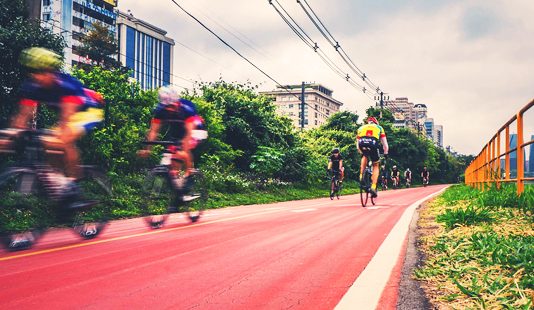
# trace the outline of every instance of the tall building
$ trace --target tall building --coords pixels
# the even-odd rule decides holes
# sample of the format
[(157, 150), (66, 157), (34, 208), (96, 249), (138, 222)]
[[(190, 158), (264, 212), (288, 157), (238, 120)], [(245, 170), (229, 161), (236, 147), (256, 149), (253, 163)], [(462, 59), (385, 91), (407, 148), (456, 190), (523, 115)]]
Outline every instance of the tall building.
[(143, 89), (150, 89), (173, 83), (173, 48), (175, 44), (173, 40), (165, 35), (168, 33), (164, 30), (137, 18), (130, 14), (120, 12), (117, 19), (119, 47), (119, 59), (122, 64), (132, 70), (132, 77), (138, 81)]
[(394, 100), (386, 101), (385, 100), (385, 105), (384, 107), (391, 111), (393, 114), (398, 113), (402, 113), (403, 116), (404, 114), (404, 119), (408, 123), (409, 123), (413, 122), (415, 118), (414, 111), (414, 104), (410, 102), (409, 102), (408, 98), (404, 97), (399, 97)]
[(434, 124), (434, 119), (432, 118), (427, 118), (424, 122), (424, 128), (426, 135), (426, 137), (434, 141), (434, 131), (435, 133)]
[[(331, 115), (339, 111), (343, 103), (333, 98), (332, 95), (333, 91), (320, 84), (306, 84), (304, 92), (305, 105), (304, 108), (304, 128), (314, 128), (324, 124), (327, 118)], [(293, 120), (293, 125), (299, 129), (301, 125), (301, 101), (302, 85), (289, 85), (284, 88), (280, 87), (273, 91), (261, 92), (261, 94), (273, 97), (278, 113), (286, 116)]]
[(423, 120), (427, 118), (427, 106), (424, 104), (415, 104), (413, 108), (414, 114), (414, 119), (416, 122), (420, 120)]
[(87, 32), (91, 30), (91, 25), (96, 22), (100, 22), (109, 29), (114, 36), (116, 32), (116, 24), (117, 14), (114, 12), (117, 5), (117, 0), (42, 0), (41, 13), (41, 19), (43, 26), (51, 29), (53, 33), (60, 34), (65, 39), (66, 45), (64, 53), (66, 63), (72, 65), (79, 63), (84, 63), (88, 61), (77, 52), (77, 47), (81, 45), (80, 40)]
[(433, 140), (436, 145), (441, 148), (443, 148), (443, 126), (441, 125), (435, 125), (434, 127), (434, 131)]

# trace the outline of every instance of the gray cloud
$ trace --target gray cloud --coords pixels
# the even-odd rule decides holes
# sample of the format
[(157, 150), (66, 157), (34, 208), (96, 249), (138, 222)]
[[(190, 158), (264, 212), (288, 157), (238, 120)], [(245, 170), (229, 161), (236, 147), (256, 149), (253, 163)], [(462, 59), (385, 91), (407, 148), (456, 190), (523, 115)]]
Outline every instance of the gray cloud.
[[(393, 96), (408, 96), (413, 102), (428, 104), (433, 119), (445, 127), (445, 143), (464, 153), (476, 153), (501, 125), (533, 97), (534, 41), (534, 23), (530, 16), (534, 9), (534, 2), (529, 0), (497, 1), (470, 0), (466, 1), (415, 1), (336, 0), (328, 1), (308, 0), (329, 28), (356, 62), (373, 80)], [(242, 52), (282, 83), (298, 83), (302, 81), (317, 81), (334, 89), (334, 97), (346, 103), (347, 108), (363, 113), (372, 102), (330, 71), (313, 52), (300, 41), (273, 11), (267, 1), (235, 0), (231, 1), (185, 0), (180, 2)], [(175, 74), (206, 81), (218, 79), (222, 75), (224, 79), (262, 83), (265, 89), (273, 89), (275, 85), (230, 51), (203, 29), (182, 13), (169, 0), (148, 3), (142, 0), (120, 1), (121, 10), (131, 8), (135, 15), (169, 31), (170, 36), (216, 61), (212, 62), (178, 45), (175, 48)], [(279, 0), (330, 56), (342, 66), (342, 62), (320, 36), (293, 0)], [(241, 42), (226, 32), (217, 23), (239, 35), (247, 44)]]

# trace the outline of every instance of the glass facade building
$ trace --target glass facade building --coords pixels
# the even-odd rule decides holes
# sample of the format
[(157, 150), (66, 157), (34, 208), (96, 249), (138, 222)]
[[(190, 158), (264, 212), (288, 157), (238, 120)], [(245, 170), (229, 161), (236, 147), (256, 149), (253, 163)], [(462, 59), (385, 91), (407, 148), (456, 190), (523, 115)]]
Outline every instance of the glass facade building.
[(137, 80), (143, 89), (151, 89), (166, 85), (173, 83), (172, 73), (173, 67), (173, 53), (174, 41), (166, 36), (167, 32), (142, 20), (136, 18), (130, 14), (120, 12), (117, 21), (119, 45), (119, 59), (123, 65), (131, 69), (131, 76)]

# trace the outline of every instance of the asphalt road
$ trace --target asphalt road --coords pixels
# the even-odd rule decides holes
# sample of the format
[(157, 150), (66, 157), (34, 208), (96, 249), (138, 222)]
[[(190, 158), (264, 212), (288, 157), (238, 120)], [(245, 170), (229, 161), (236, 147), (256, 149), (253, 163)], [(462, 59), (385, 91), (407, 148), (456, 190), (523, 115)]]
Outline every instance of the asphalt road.
[[(31, 250), (13, 253), (0, 252), (0, 309), (73, 309), (139, 309), (143, 308), (176, 309), (334, 309), (371, 260), (383, 242), (406, 209), (415, 202), (441, 190), (443, 186), (381, 192), (376, 207), (361, 208), (358, 196), (345, 196), (338, 200), (320, 199), (228, 208), (208, 211), (199, 223), (191, 224), (179, 214), (173, 216), (162, 230), (149, 230), (141, 218), (112, 222), (101, 238), (82, 242), (69, 230), (52, 230)], [(394, 308), (401, 269), (398, 264), (393, 273), (387, 271), (375, 277), (386, 277), (390, 280), (380, 300), (379, 309)], [(402, 253), (394, 259), (402, 262)]]

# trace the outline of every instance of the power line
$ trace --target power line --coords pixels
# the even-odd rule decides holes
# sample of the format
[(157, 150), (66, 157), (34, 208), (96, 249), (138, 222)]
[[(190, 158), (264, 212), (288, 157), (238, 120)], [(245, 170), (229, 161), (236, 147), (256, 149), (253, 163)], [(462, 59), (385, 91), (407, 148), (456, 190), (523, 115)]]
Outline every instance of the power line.
[(318, 45), (291, 16), (277, 0), (274, 0), (279, 7), (286, 14), (284, 15), (273, 2), (273, 0), (269, 0), (269, 4), (272, 5), (275, 10), (278, 14), (283, 20), (290, 28), (308, 47), (312, 48), (325, 64), (336, 74), (347, 81), (349, 84), (358, 90), (363, 92), (368, 98), (372, 100), (372, 97), (367, 93), (367, 89), (354, 80), (350, 75), (346, 73), (330, 58), (320, 49)]
[[(171, 0), (178, 8), (194, 20), (206, 30), (214, 36), (222, 43), (229, 48), (240, 57), (273, 82), (281, 88), (285, 89), (290, 94), (300, 99), (297, 95), (293, 94), (288, 88), (284, 86), (271, 76), (238, 51), (236, 49), (223, 39), (211, 29), (208, 27), (201, 21), (185, 9), (178, 3), (174, 0)], [(319, 113), (327, 117), (327, 115), (314, 108), (314, 107), (307, 103), (304, 103), (314, 110)]]
[[(297, 2), (301, 7), (312, 22), (327, 41), (333, 46), (336, 51), (351, 70), (355, 73), (372, 89), (378, 93), (380, 92), (379, 87), (371, 81), (367, 75), (361, 70), (358, 67), (352, 60), (346, 52), (339, 43), (330, 32), (306, 0), (297, 0)], [(308, 8), (307, 10), (303, 3), (304, 3)]]
[[(117, 52), (117, 55), (123, 56), (127, 59), (131, 59), (138, 62), (139, 63), (144, 66), (148, 66), (150, 68), (154, 69), (158, 69), (162, 71), (162, 73), (167, 74), (174, 77), (194, 84), (195, 82), (194, 80), (179, 76), (167, 71), (158, 68), (154, 66), (149, 65), (143, 61), (119, 52)], [(50, 19), (49, 21), (54, 21), (52, 27), (56, 27), (63, 31), (60, 33), (69, 33), (72, 38), (75, 34), (74, 31), (68, 30), (59, 26), (55, 25), (56, 22), (60, 24), (60, 22), (54, 19)], [(73, 51), (74, 51), (74, 47), (65, 46)], [(41, 21), (41, 23), (47, 24), (48, 21)], [(139, 70), (138, 74), (142, 74)], [(146, 75), (149, 76), (151, 75)]]

